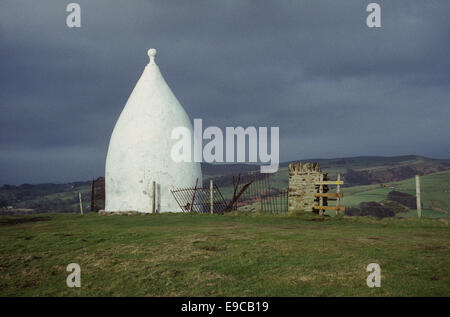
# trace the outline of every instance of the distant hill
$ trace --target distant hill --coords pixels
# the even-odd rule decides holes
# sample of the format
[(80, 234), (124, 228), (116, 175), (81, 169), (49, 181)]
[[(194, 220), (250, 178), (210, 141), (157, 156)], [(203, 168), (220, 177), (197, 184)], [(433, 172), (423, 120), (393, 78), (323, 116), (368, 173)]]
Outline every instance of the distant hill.
[[(346, 206), (357, 206), (364, 202), (374, 202), (383, 203), (387, 201), (393, 201), (399, 203), (410, 210), (409, 214), (401, 216), (410, 216), (417, 217), (415, 190), (415, 176), (407, 179), (380, 184), (354, 186), (350, 187), (344, 186), (342, 189), (344, 196), (342, 203)], [(450, 170), (438, 172), (425, 175), (420, 177), (422, 208), (423, 217), (450, 218)]]
[[(396, 156), (392, 157), (374, 156), (367, 156), (343, 158), (298, 160), (298, 162), (318, 162), (323, 170), (333, 177), (339, 172), (342, 174), (347, 186), (378, 184), (387, 182), (403, 180), (417, 175), (425, 175), (450, 169), (450, 159), (435, 159), (418, 156), (408, 155), (410, 156)], [(203, 164), (202, 167), (204, 183), (213, 178), (223, 184), (229, 185), (232, 182), (231, 175), (237, 175), (238, 172), (244, 173), (252, 171), (259, 171), (259, 165), (239, 164)], [(285, 162), (280, 164), (280, 168), (277, 174), (285, 178), (287, 184), (287, 168), (290, 162)]]
[[(377, 156), (367, 156), (343, 158), (298, 160), (302, 162), (318, 162), (323, 170), (328, 173), (331, 178), (335, 177), (338, 172), (343, 174), (346, 187), (361, 185), (379, 184), (404, 180), (412, 177), (416, 174), (425, 175), (450, 169), (450, 159), (435, 159), (410, 155), (389, 157)], [(90, 202), (91, 181), (82, 181), (63, 184), (24, 184), (19, 186), (7, 185), (0, 187), (0, 213), (5, 214), (39, 212), (79, 212), (78, 192), (82, 193), (85, 210), (89, 212)], [(212, 178), (218, 186), (227, 191), (232, 183), (232, 175), (242, 174), (259, 171), (259, 165), (245, 164), (214, 164), (202, 163), (203, 182), (207, 183)], [(272, 176), (273, 182), (271, 183), (274, 188), (286, 188), (288, 181), (288, 166), (290, 162), (280, 163), (280, 170)]]
[(371, 161), (370, 164), (379, 163), (376, 165), (356, 168), (348, 167), (344, 173), (344, 178), (349, 186), (352, 185), (362, 185), (377, 184), (402, 180), (413, 177), (416, 175), (426, 175), (450, 169), (450, 160), (439, 160), (416, 156), (406, 156), (402, 157), (394, 157), (392, 161), (375, 160)]
[(9, 185), (3, 185), (0, 189), (0, 214), (17, 214), (37, 212), (79, 212), (79, 203), (78, 192), (82, 193), (83, 200), (90, 200), (90, 195), (91, 181), (76, 182), (61, 184), (46, 183), (44, 184), (23, 184), (19, 186)]

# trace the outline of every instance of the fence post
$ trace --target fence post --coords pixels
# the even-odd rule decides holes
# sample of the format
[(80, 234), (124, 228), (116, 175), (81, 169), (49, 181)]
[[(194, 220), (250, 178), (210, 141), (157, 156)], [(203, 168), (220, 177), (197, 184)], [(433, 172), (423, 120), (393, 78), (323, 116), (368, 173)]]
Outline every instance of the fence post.
[(210, 183), (210, 213), (213, 214), (214, 210), (214, 199), (213, 195), (214, 195), (213, 181), (211, 178)]
[(154, 180), (152, 183), (153, 187), (152, 188), (152, 213), (155, 213), (156, 209), (156, 183)]
[(94, 178), (93, 178), (91, 186), (91, 197), (90, 210), (91, 212), (95, 211), (95, 193), (94, 182)]
[(259, 181), (258, 182), (258, 189), (260, 201), (261, 212), (264, 212), (264, 206), (262, 192), (262, 180), (261, 180)]
[[(339, 207), (340, 203), (340, 199), (339, 195), (337, 195), (336, 202), (336, 206)], [(336, 189), (336, 193), (339, 194), (340, 192), (340, 185), (338, 182)], [(341, 179), (341, 173), (338, 173), (337, 176), (337, 181), (339, 182)], [(336, 215), (340, 214), (339, 213), (339, 209), (336, 209)]]
[(193, 207), (195, 202), (196, 192), (197, 192), (198, 180), (198, 176), (196, 180), (196, 181), (193, 195), (190, 207), (190, 210), (188, 211), (192, 212), (193, 211)]
[(84, 215), (82, 201), (81, 192), (79, 192), (79, 199), (80, 209), (81, 215)]
[(420, 184), (419, 174), (415, 176), (416, 190), (416, 204), (417, 208), (418, 218), (421, 218), (422, 214), (421, 201)]
[[(322, 183), (324, 178), (322, 173), (321, 175), (320, 173), (320, 180), (321, 184), (319, 186), (319, 193), (323, 193), (323, 185)], [(322, 207), (323, 207), (323, 196), (320, 196), (319, 199), (319, 206)], [(323, 209), (319, 209), (319, 214), (321, 217), (324, 213)]]

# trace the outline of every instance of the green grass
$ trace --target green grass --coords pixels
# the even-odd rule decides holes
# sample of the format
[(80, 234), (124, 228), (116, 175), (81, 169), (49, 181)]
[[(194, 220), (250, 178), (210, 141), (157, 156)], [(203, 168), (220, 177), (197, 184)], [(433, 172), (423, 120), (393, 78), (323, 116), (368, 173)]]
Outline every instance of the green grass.
[[(447, 219), (386, 219), (380, 220), (364, 217), (320, 217), (313, 215), (250, 215), (234, 213), (222, 216), (204, 214), (169, 214), (138, 216), (113, 216), (58, 214), (44, 215), (0, 217), (0, 296), (450, 296), (450, 233)], [(367, 288), (366, 283), (366, 266), (373, 262), (380, 264), (382, 272), (381, 288)], [(81, 288), (67, 288), (65, 281), (67, 276), (66, 267), (72, 261), (81, 265)]]
[[(422, 176), (420, 177), (421, 189), (421, 195), (423, 206), (423, 216), (433, 218), (437, 217), (450, 218), (450, 171), (445, 171)], [(404, 192), (415, 196), (415, 178), (410, 178), (402, 181), (392, 182), (384, 184), (386, 187), (381, 188), (380, 185), (370, 185), (347, 187), (342, 188), (344, 194), (343, 205), (348, 206), (357, 206), (360, 202), (371, 201), (379, 202), (387, 199), (388, 192), (395, 190), (390, 187), (394, 187), (396, 191)], [(408, 216), (417, 216), (416, 210), (411, 210)]]

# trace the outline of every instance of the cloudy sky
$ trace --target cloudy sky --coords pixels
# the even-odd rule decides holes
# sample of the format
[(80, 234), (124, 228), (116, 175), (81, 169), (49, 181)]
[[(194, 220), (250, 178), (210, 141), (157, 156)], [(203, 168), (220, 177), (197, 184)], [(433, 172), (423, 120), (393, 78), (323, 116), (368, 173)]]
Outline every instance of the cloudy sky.
[(103, 175), (108, 142), (115, 123), (130, 93), (148, 61), (147, 51), (151, 46), (158, 49), (157, 62), (166, 80), (191, 118), (203, 118), (203, 126), (280, 126), (280, 161), (313, 158), (325, 158), (370, 155), (395, 155), (414, 154), (440, 158), (450, 158), (450, 44), (450, 4), (448, 0), (409, 1), (405, 0), (376, 1), (381, 5), (381, 28), (368, 28), (366, 6), (373, 1), (355, 0), (299, 0), (285, 1), (215, 0), (106, 1), (94, 0), (78, 1), (81, 7), (81, 28), (67, 28), (66, 23), (68, 1), (43, 1), (1, 0), (0, 9), (0, 182), (13, 184), (86, 180)]

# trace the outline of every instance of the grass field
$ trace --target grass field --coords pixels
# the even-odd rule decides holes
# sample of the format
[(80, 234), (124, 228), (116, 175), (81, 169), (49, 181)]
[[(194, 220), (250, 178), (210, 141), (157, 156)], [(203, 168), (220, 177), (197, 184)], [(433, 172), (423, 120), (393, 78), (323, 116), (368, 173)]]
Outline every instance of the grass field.
[[(450, 171), (445, 171), (422, 176), (420, 177), (421, 189), (421, 197), (423, 205), (423, 216), (431, 218), (450, 218)], [(388, 193), (393, 190), (415, 195), (415, 178), (411, 178), (401, 181), (386, 183), (384, 188), (379, 185), (372, 185), (345, 187), (342, 190), (344, 194), (343, 204), (347, 206), (356, 206), (361, 202), (374, 201), (379, 202), (387, 199)], [(416, 210), (412, 210), (407, 216), (417, 216)]]
[[(450, 232), (447, 219), (375, 219), (364, 217), (320, 217), (313, 215), (262, 215), (228, 214), (223, 216), (203, 214), (168, 214), (140, 216), (112, 216), (61, 214), (0, 217), (0, 296), (450, 296)], [(66, 266), (73, 262), (81, 265), (81, 288), (67, 288), (66, 283)], [(373, 262), (381, 264), (381, 288), (368, 288), (366, 266)]]

